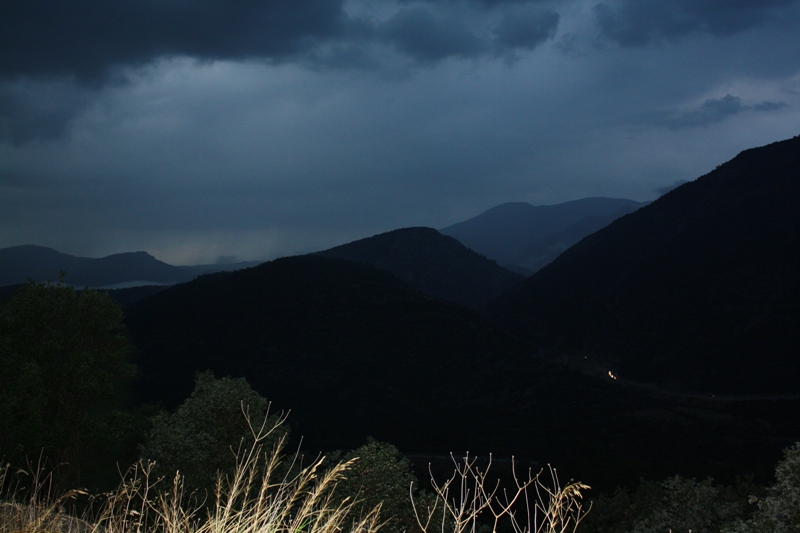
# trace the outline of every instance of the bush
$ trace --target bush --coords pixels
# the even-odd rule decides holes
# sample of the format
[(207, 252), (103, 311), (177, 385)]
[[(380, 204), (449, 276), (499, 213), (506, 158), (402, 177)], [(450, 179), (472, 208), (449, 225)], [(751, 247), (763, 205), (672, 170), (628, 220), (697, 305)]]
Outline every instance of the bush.
[(336, 492), (342, 498), (350, 498), (359, 502), (358, 507), (366, 511), (380, 505), (383, 523), (381, 530), (387, 533), (399, 533), (417, 530), (417, 525), (409, 495), (410, 486), (417, 481), (411, 470), (410, 460), (402, 458), (396, 447), (370, 438), (365, 445), (343, 455), (343, 461), (353, 462), (345, 479), (340, 484)]
[(606, 533), (659, 533), (668, 531), (683, 532), (689, 531), (701, 533), (720, 532), (746, 511), (746, 493), (753, 488), (749, 483), (742, 481), (735, 487), (715, 484), (712, 479), (701, 480), (689, 479), (676, 475), (660, 482), (642, 481), (636, 490), (631, 493), (623, 489), (618, 489), (613, 496), (597, 498), (594, 515), (586, 523), (589, 532)]
[[(198, 490), (212, 495), (218, 475), (232, 474), (236, 466), (236, 455), (246, 443), (252, 442), (255, 429), (250, 427), (249, 420), (267, 420), (267, 425), (276, 425), (279, 417), (266, 418), (268, 406), (267, 400), (254, 391), (243, 378), (235, 379), (228, 377), (216, 379), (211, 371), (196, 375), (195, 387), (189, 398), (173, 413), (162, 412), (153, 418), (152, 427), (145, 444), (140, 447), (142, 457), (155, 463), (153, 474), (171, 479), (179, 471), (185, 486), (193, 491)], [(261, 445), (269, 448), (286, 436), (288, 429), (281, 425), (277, 427)]]
[(784, 451), (784, 459), (776, 465), (775, 476), (775, 483), (770, 487), (765, 497), (750, 496), (750, 503), (756, 505), (757, 509), (752, 519), (745, 521), (740, 520), (726, 531), (733, 533), (756, 533), (764, 532), (779, 533), (800, 532), (800, 441), (791, 447)]

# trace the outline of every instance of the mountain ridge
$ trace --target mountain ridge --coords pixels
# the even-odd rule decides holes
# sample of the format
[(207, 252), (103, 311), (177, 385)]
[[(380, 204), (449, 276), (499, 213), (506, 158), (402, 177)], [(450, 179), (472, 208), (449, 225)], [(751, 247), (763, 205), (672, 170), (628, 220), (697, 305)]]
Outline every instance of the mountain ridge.
[(74, 285), (101, 288), (127, 283), (168, 285), (188, 281), (205, 273), (243, 268), (253, 266), (260, 262), (248, 262), (214, 265), (174, 266), (158, 260), (146, 251), (127, 252), (96, 258), (72, 256), (47, 247), (35, 245), (22, 245), (0, 249), (0, 287), (21, 284), (30, 279), (41, 282), (59, 280), (63, 271), (65, 273), (64, 282)]
[(570, 201), (559, 204), (534, 206), (525, 202), (510, 202), (496, 206), (470, 219), (441, 229), (440, 233), (456, 238), (464, 245), (512, 270), (530, 275), (557, 257), (561, 252), (587, 235), (605, 226), (616, 218), (642, 207), (647, 203), (626, 199), (599, 197), (590, 197)]
[(523, 280), (524, 276), (510, 271), (464, 246), (455, 238), (443, 235), (433, 228), (413, 227), (399, 229), (358, 240), (317, 253), (324, 256), (364, 262), (391, 272), (413, 287), (424, 293), (442, 300), (457, 303), (471, 307), (480, 307), (501, 294), (510, 287)]
[(545, 350), (603, 360), (621, 376), (672, 388), (723, 393), (795, 393), (800, 375), (800, 336), (800, 264), (800, 217), (795, 206), (800, 199), (800, 136), (743, 152), (706, 175), (677, 188), (642, 209), (620, 218), (564, 252), (560, 257), (489, 306), (489, 315), (532, 339)]

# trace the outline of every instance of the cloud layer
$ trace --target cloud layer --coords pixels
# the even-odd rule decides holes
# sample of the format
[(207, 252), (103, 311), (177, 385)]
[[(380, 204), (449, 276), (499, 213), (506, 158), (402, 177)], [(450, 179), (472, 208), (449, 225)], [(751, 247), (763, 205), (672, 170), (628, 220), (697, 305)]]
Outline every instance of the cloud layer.
[(779, 16), (781, 9), (791, 5), (793, 0), (621, 0), (615, 3), (599, 3), (593, 8), (599, 26), (604, 36), (623, 46), (642, 46), (666, 40), (676, 40), (692, 34), (707, 33), (716, 36), (729, 36), (759, 26)]
[(643, 0), (592, 2), (566, 0), (328, 1), (221, 0), (85, 2), (9, 0), (0, 19), (0, 247), (33, 242), (84, 256), (143, 249), (173, 263), (212, 262), (222, 255), (250, 259), (313, 250), (406, 225), (444, 227), (507, 200), (551, 203), (589, 196), (615, 196), (647, 201), (668, 184), (696, 178), (743, 149), (796, 135), (800, 117), (800, 47), (788, 46), (800, 37), (800, 4), (796, 1)]

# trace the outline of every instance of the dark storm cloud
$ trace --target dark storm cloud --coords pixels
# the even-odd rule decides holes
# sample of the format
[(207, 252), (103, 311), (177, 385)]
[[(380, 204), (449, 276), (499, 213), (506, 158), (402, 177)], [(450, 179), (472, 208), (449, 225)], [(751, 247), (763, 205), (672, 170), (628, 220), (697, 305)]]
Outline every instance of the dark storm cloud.
[(462, 23), (456, 19), (437, 13), (426, 7), (416, 6), (409, 8), (404, 8), (389, 19), (380, 29), (381, 36), (387, 41), (395, 45), (398, 50), (418, 61), (425, 62), (437, 61), (449, 57), (469, 57), (481, 54), (486, 50), (486, 44), (476, 36)]
[(760, 25), (775, 14), (779, 8), (791, 5), (795, 0), (622, 0), (614, 3), (599, 3), (594, 8), (595, 19), (604, 36), (623, 46), (641, 46), (660, 41), (678, 38), (693, 33), (707, 33), (720, 36), (730, 35)]
[[(0, 140), (18, 145), (34, 139), (53, 139), (63, 136), (71, 121), (92, 99), (100, 88), (123, 81), (122, 68), (142, 66), (163, 57), (188, 56), (201, 61), (224, 59), (241, 60), (254, 59), (278, 61), (291, 59), (308, 53), (324, 41), (351, 34), (355, 39), (371, 30), (363, 23), (349, 19), (343, 11), (341, 0), (301, 0), (290, 2), (279, 0), (207, 0), (201, 1), (107, 0), (5, 0), (0, 15)], [(355, 63), (360, 59), (351, 53), (346, 58), (340, 50), (335, 60)]]
[(0, 23), (0, 78), (24, 76), (73, 77), (85, 82), (104, 82), (116, 66), (145, 64), (160, 56), (184, 55), (202, 59), (282, 58), (306, 51), (320, 40), (329, 38), (344, 30), (346, 21), (340, 0), (301, 0), (290, 2), (279, 0), (208, 0), (202, 1), (108, 0), (4, 0)]
[[(490, 9), (499, 6), (543, 3), (551, 3), (551, 0), (467, 0), (469, 4)], [(439, 4), (443, 3), (442, 0), (423, 0), (426, 2), (432, 4)], [(419, 0), (401, 0), (401, 3), (419, 3)], [(451, 4), (457, 3), (461, 0), (449, 0)]]
[(485, 55), (510, 56), (521, 50), (531, 50), (554, 35), (559, 22), (558, 13), (538, 10), (539, 1), (470, 1), (401, 3), (400, 9), (383, 21), (348, 15), (341, 0), (167, 0), (84, 0), (6, 0), (0, 18), (0, 141), (22, 144), (33, 139), (59, 139), (70, 128), (71, 120), (86, 108), (103, 87), (124, 85), (134, 76), (128, 68), (154, 64), (159, 59), (184, 56), (200, 62), (218, 60), (255, 60), (274, 64), (294, 62), (313, 68), (372, 70), (391, 69), (384, 56), (377, 52), (376, 45), (387, 45), (413, 63), (430, 64), (452, 57), (471, 58)]
[(501, 55), (518, 50), (532, 50), (555, 35), (560, 18), (558, 14), (549, 10), (541, 10), (531, 6), (531, 2), (479, 2), (484, 7), (497, 7), (492, 14), (495, 22), (491, 23), (491, 31), (487, 34), (477, 32), (457, 16), (457, 10), (442, 10), (440, 5), (436, 8), (418, 4), (412, 7), (402, 9), (376, 30), (383, 40), (393, 45), (403, 54), (423, 63), (435, 62), (450, 57), (470, 58), (492, 53)]
[[(0, 0), (0, 137), (0, 166), (0, 247), (36, 243), (86, 257), (143, 249), (175, 265), (269, 258), (324, 248), (411, 224), (443, 228), (507, 201), (551, 204), (592, 195), (650, 200), (656, 187), (701, 175), (743, 149), (796, 135), (800, 117), (800, 47), (790, 45), (798, 40), (800, 5), (769, 1), (758, 5), (704, 0), (638, 0), (656, 10), (654, 14), (622, 0), (332, 0)], [(607, 36), (631, 28), (641, 32), (640, 43), (681, 43), (633, 50), (614, 45), (598, 46), (598, 19), (594, 4), (607, 5)], [(732, 37), (716, 38), (749, 25), (761, 24)]]
[[(119, 67), (145, 65), (160, 57), (186, 56), (201, 60), (256, 60), (276, 61), (306, 58), (330, 65), (363, 67), (371, 64), (364, 49), (377, 39), (390, 42), (401, 52), (418, 61), (429, 62), (452, 56), (469, 57), (486, 52), (491, 45), (486, 38), (473, 34), (455, 13), (492, 11), (538, 3), (521, 1), (425, 2), (404, 6), (387, 21), (378, 23), (350, 17), (344, 10), (343, 0), (206, 0), (200, 1), (108, 0), (5, 0), (0, 23), (0, 79), (12, 80), (19, 77), (46, 78), (72, 78), (84, 84), (99, 86), (120, 75)], [(554, 12), (538, 15), (521, 13), (522, 20), (502, 20), (497, 33), (499, 43), (530, 49), (551, 35), (557, 22)], [(523, 27), (526, 22), (532, 25), (527, 32)]]
[(751, 108), (755, 111), (774, 111), (783, 109), (789, 106), (784, 102), (773, 102), (765, 101), (761, 103), (755, 105)]
[(693, 126), (709, 124), (719, 122), (729, 117), (740, 113), (748, 109), (742, 104), (741, 99), (732, 95), (728, 94), (720, 99), (708, 99), (696, 110), (685, 114), (675, 120), (674, 125), (676, 127)]
[(24, 82), (13, 84), (0, 84), (0, 140), (9, 141), (16, 146), (31, 139), (55, 139), (61, 137), (65, 132), (71, 119), (77, 111), (84, 108), (90, 101), (88, 93), (72, 84), (61, 82), (39, 84)]
[(720, 122), (732, 116), (751, 111), (762, 112), (779, 110), (788, 106), (782, 102), (764, 102), (752, 106), (743, 104), (739, 97), (728, 94), (720, 99), (708, 99), (697, 109), (672, 116), (663, 122), (670, 128), (675, 129), (704, 126)]
[(515, 10), (507, 12), (503, 15), (493, 31), (496, 43), (502, 48), (516, 48), (532, 50), (540, 44), (554, 36), (559, 22), (559, 15), (553, 11), (536, 12)]

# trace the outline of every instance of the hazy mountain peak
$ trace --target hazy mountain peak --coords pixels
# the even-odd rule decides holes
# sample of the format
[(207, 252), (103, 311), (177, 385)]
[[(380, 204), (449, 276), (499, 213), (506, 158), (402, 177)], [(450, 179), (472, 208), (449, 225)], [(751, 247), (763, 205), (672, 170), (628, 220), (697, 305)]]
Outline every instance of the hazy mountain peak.
[(258, 262), (180, 267), (167, 264), (145, 251), (127, 252), (114, 254), (100, 258), (78, 257), (62, 253), (50, 248), (34, 245), (21, 245), (0, 250), (0, 286), (20, 284), (30, 279), (38, 281), (54, 281), (58, 279), (62, 271), (66, 273), (65, 281), (74, 285), (94, 287), (131, 286), (147, 284), (162, 285), (188, 281), (204, 273), (242, 268), (256, 264)]
[(524, 202), (515, 202), (500, 204), (466, 221), (452, 225), (440, 231), (444, 234), (454, 237), (466, 246), (514, 270), (533, 273), (551, 261), (567, 248), (586, 236), (605, 226), (615, 219), (647, 204), (633, 200), (599, 197), (592, 197), (565, 202), (560, 204), (535, 206)]
[(435, 229), (423, 227), (412, 227), (395, 230), (335, 247), (318, 254), (367, 263), (391, 272), (421, 292), (445, 300), (471, 306), (483, 305), (523, 279), (521, 275), (511, 272), (464, 246), (455, 239), (441, 234)]

